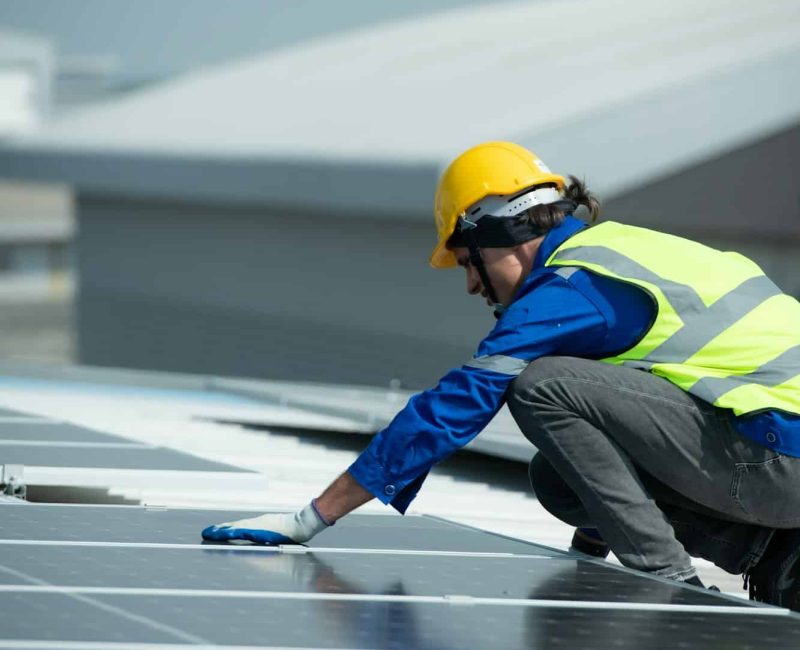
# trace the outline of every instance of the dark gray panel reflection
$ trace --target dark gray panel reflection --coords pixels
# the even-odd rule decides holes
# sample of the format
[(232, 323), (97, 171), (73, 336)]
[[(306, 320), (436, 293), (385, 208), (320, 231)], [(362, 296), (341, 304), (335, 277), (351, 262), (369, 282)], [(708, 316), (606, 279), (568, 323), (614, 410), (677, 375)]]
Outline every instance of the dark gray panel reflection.
[(11, 593), (2, 594), (0, 612), (0, 638), (5, 639), (84, 642), (94, 640), (124, 643), (174, 643), (183, 641), (180, 636), (152, 628), (109, 611), (107, 607), (93, 605), (91, 598), (78, 598), (57, 594)]
[(6, 418), (10, 417), (19, 418), (40, 418), (40, 416), (33, 414), (16, 411), (9, 409), (4, 408), (0, 408), (0, 418)]
[[(177, 509), (155, 510), (127, 506), (111, 507), (72, 507), (37, 505), (19, 509), (0, 505), (0, 519), (3, 523), (0, 539), (75, 540), (123, 542), (201, 544), (200, 531), (208, 525), (255, 515), (250, 511)], [(509, 539), (428, 517), (354, 514), (348, 517), (316, 537), (310, 547), (428, 550), (467, 552), (497, 552), (527, 554), (562, 555), (533, 544)], [(223, 543), (222, 548), (232, 547)]]
[(54, 585), (64, 586), (238, 590), (380, 595), (398, 593), (414, 596), (464, 595), (481, 598), (498, 598), (601, 601), (701, 605), (748, 606), (746, 602), (737, 603), (712, 594), (623, 572), (615, 568), (572, 559), (547, 560), (518, 557), (476, 557), (330, 553), (312, 554), (249, 552), (214, 547), (198, 550), (140, 548), (8, 545), (3, 547), (0, 562), (0, 584), (19, 584), (19, 579), (11, 572), (3, 572), (3, 565)]
[(3, 463), (20, 464), (32, 466), (160, 470), (197, 471), (248, 471), (231, 466), (211, 461), (165, 448), (80, 448), (15, 445), (2, 445)]
[[(584, 650), (606, 650), (611, 647), (645, 650), (668, 648), (716, 648), (728, 650), (756, 650), (800, 647), (800, 622), (795, 619), (719, 614), (530, 607), (366, 601), (362, 602), (325, 600), (309, 601), (266, 599), (102, 596), (97, 599), (157, 621), (178, 625), (214, 643), (332, 648), (388, 648), (402, 650), (485, 648), (580, 648)], [(394, 590), (395, 595), (404, 595), (399, 585)]]
[(137, 442), (123, 437), (100, 432), (77, 426), (58, 422), (50, 422), (46, 423), (32, 420), (28, 422), (0, 422), (0, 439), (5, 440), (49, 441), (99, 443), (135, 443)]

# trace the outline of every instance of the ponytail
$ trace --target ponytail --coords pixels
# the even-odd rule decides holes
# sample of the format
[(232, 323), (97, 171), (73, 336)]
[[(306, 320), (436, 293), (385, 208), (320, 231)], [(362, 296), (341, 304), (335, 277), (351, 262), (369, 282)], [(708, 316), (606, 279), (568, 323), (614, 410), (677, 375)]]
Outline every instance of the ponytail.
[(574, 202), (579, 205), (585, 206), (589, 212), (590, 216), (590, 223), (594, 224), (600, 216), (601, 208), (600, 203), (596, 196), (587, 189), (585, 182), (572, 175), (568, 175), (569, 183), (565, 191), (565, 198)]

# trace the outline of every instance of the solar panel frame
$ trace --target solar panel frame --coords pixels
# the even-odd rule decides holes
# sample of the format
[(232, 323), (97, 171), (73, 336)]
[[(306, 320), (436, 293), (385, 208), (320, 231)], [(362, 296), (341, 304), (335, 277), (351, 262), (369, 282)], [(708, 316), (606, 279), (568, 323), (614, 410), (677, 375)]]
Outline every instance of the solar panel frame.
[[(211, 524), (252, 516), (253, 510), (144, 507), (140, 506), (105, 506), (74, 504), (31, 504), (24, 513), (17, 511), (2, 515), (9, 527), (0, 539), (12, 540), (29, 539), (52, 541), (79, 541), (132, 543), (201, 544), (200, 531)], [(422, 515), (406, 515), (353, 514), (320, 534), (308, 543), (308, 547), (316, 550), (323, 548), (458, 552), (463, 553), (479, 552), (560, 555), (564, 553), (526, 542), (467, 528), (441, 519)], [(31, 531), (35, 531), (34, 537), (26, 537)], [(215, 546), (207, 541), (204, 546)]]
[[(4, 592), (4, 606), (0, 611), (0, 627), (9, 640), (63, 640), (88, 643), (141, 639), (151, 643), (204, 644), (313, 648), (482, 648), (579, 647), (587, 650), (606, 649), (611, 645), (646, 650), (653, 648), (696, 647), (750, 649), (769, 647), (796, 647), (800, 640), (800, 622), (788, 616), (765, 615), (755, 608), (732, 614), (729, 607), (687, 611), (676, 607), (647, 609), (616, 604), (613, 608), (581, 608), (578, 603), (490, 602), (461, 599), (410, 599), (395, 595), (362, 598), (333, 595), (310, 599), (307, 594), (272, 597), (218, 593), (198, 595), (170, 593), (140, 595), (116, 593), (41, 592), (32, 591)], [(31, 611), (61, 611), (71, 603), (70, 617), (48, 620), (46, 632), (30, 623)], [(140, 625), (133, 633), (118, 634), (121, 619), (134, 620)]]
[(202, 458), (167, 448), (125, 443), (115, 444), (100, 443), (69, 446), (65, 444), (54, 443), (47, 445), (12, 444), (0, 445), (0, 456), (4, 463), (40, 467), (81, 468), (102, 468), (126, 470), (133, 469), (170, 471), (229, 472), (255, 473), (249, 470)]
[[(537, 643), (587, 649), (608, 648), (612, 634), (619, 647), (657, 648), (704, 641), (710, 647), (762, 648), (765, 641), (778, 648), (800, 643), (800, 617), (785, 610), (736, 602), (713, 594), (521, 541), (511, 548), (514, 540), (436, 518), (422, 516), (354, 515), (336, 524), (339, 530), (349, 530), (341, 542), (355, 534), (363, 543), (353, 546), (285, 547), (278, 548), (196, 544), (184, 539), (190, 527), (229, 511), (103, 506), (30, 504), (6, 508), (0, 503), (0, 517), (4, 522), (0, 546), (12, 560), (22, 552), (29, 559), (0, 567), (4, 607), (0, 609), (0, 648), (67, 642), (82, 644), (132, 643), (189, 645), (198, 643), (268, 647), (367, 648), (529, 647)], [(438, 548), (441, 543), (422, 544), (423, 549), (371, 549), (361, 534), (367, 529), (381, 530), (393, 540), (398, 534), (426, 536), (445, 529), (457, 538), (484, 537), (486, 552)], [(572, 597), (582, 590), (578, 580), (569, 594), (552, 592), (553, 580), (577, 569), (589, 576), (596, 572), (610, 579), (593, 585), (598, 599)], [(144, 521), (163, 523), (174, 514), (180, 521), (178, 528), (166, 527), (159, 542), (131, 541), (131, 530), (118, 530), (121, 520), (140, 530)], [(182, 570), (161, 561), (170, 556), (206, 565), (206, 581), (176, 583), (169, 578)], [(129, 572), (102, 574), (100, 557), (139, 558)], [(642, 593), (620, 603), (600, 599), (625, 583), (643, 585)], [(482, 583), (471, 589), (467, 566), (480, 566), (497, 581), (487, 589)], [(67, 615), (47, 618), (45, 627), (30, 624), (32, 611), (59, 611)], [(273, 563), (272, 582), (257, 590), (257, 568)], [(71, 567), (78, 573), (70, 579), (48, 571), (48, 562)], [(524, 595), (522, 566), (527, 566), (536, 584)], [(161, 554), (149, 578), (140, 568)], [(99, 535), (92, 522), (102, 521), (113, 535)], [(86, 575), (89, 565), (99, 572), (94, 583)], [(70, 521), (73, 529), (53, 538)], [(246, 563), (234, 572), (230, 563)], [(153, 583), (160, 573), (162, 585)], [(448, 585), (463, 593), (450, 593)]]
[(42, 419), (41, 417), (30, 413), (24, 412), (19, 411), (7, 408), (0, 408), (0, 420), (11, 420), (24, 419), (37, 420)]
[(67, 423), (44, 419), (24, 418), (19, 420), (9, 421), (0, 420), (0, 441), (48, 442), (111, 443), (137, 445), (143, 444), (131, 439)]
[(749, 602), (731, 599), (724, 603), (711, 592), (687, 589), (674, 582), (653, 580), (634, 574), (623, 574), (608, 564), (566, 555), (553, 557), (530, 555), (486, 554), (459, 555), (388, 553), (349, 553), (326, 548), (322, 551), (254, 553), (232, 547), (175, 548), (171, 547), (36, 545), (3, 543), (0, 564), (0, 589), (20, 584), (18, 573), (45, 583), (67, 587), (101, 589), (108, 586), (144, 591), (157, 589), (325, 593), (386, 595), (399, 583), (407, 596), (558, 600), (596, 602), (631, 602), (679, 605), (749, 607)]

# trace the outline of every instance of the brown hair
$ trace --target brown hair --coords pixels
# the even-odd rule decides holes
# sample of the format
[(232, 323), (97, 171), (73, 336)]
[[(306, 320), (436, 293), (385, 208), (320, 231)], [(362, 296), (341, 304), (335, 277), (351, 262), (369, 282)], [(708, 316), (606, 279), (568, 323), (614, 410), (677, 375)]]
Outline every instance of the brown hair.
[[(560, 202), (546, 205), (537, 205), (527, 209), (519, 215), (520, 219), (526, 220), (543, 232), (547, 232), (561, 223), (566, 215), (565, 208)], [(600, 216), (601, 208), (600, 203), (596, 196), (588, 190), (584, 181), (574, 176), (568, 175), (569, 184), (564, 191), (564, 199), (586, 207), (590, 215), (590, 223), (595, 223)], [(553, 183), (543, 187), (549, 186), (556, 187)]]

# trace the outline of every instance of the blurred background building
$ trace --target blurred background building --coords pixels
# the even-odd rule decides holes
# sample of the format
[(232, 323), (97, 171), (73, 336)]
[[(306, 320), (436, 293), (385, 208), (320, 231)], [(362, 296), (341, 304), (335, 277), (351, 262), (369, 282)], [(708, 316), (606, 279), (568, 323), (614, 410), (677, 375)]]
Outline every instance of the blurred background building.
[(426, 265), (434, 240), (430, 206), (437, 176), (454, 154), (483, 139), (510, 139), (532, 148), (555, 170), (584, 177), (605, 203), (605, 217), (683, 235), (754, 257), (784, 290), (800, 296), (800, 86), (800, 5), (794, 0), (636, 3), (629, 0), (591, 0), (497, 3), (241, 2), (224, 7), (208, 2), (28, 2), (0, 4), (0, 26), (40, 36), (10, 36), (1, 50), (10, 97), (0, 149), (2, 245), (8, 280), (29, 288), (27, 302), (48, 305), (48, 327), (70, 321), (74, 304), (75, 342), (67, 331), (60, 343), (7, 350), (4, 354), (67, 358), (91, 364), (243, 376), (361, 384), (425, 386), (468, 357), (493, 320), (480, 303), (464, 294), (461, 274), (433, 272)]
[[(365, 0), (333, 4), (324, 0), (237, 0), (235, 8), (210, 0), (142, 1), (114, 0), (10, 0), (0, 3), (0, 142), (99, 101), (125, 95), (188, 72), (349, 29), (441, 9), (478, 4), (477, 0), (412, 0), (402, 3), (376, 3)], [(79, 358), (75, 345), (76, 315), (73, 311), (74, 240), (73, 185), (0, 176), (0, 357), (70, 362)]]

